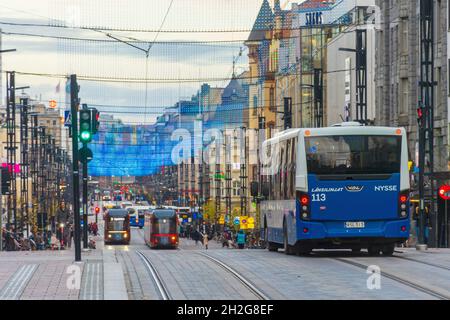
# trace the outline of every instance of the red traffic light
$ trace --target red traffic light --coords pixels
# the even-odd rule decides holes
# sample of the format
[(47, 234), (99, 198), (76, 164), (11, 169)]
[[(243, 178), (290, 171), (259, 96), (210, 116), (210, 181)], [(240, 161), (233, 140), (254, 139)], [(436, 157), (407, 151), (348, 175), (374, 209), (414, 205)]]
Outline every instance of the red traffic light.
[(95, 214), (99, 214), (100, 213), (100, 209), (101, 208), (97, 207), (95, 209)]
[(450, 186), (448, 185), (444, 185), (440, 187), (438, 193), (440, 197), (444, 200), (450, 200)]
[(417, 114), (418, 120), (421, 120), (422, 119), (424, 114), (423, 115), (423, 111), (422, 107), (419, 107), (417, 110)]

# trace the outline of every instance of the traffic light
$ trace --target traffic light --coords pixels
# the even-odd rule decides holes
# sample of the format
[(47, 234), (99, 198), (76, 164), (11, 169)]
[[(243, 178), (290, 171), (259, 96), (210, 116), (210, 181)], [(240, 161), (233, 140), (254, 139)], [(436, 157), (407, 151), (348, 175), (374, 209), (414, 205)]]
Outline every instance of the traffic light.
[(95, 209), (95, 213), (97, 216), (100, 212), (100, 209), (101, 208), (97, 207)]
[(79, 135), (80, 141), (83, 143), (88, 143), (92, 141), (92, 125), (91, 110), (87, 109), (82, 109), (84, 110), (80, 110), (80, 118)]
[(11, 176), (8, 167), (2, 167), (1, 170), (1, 191), (2, 195), (6, 195), (10, 194), (11, 184)]
[(417, 120), (419, 124), (421, 124), (423, 120), (424, 114), (424, 109), (421, 104), (417, 110)]
[(92, 114), (91, 112), (92, 126), (91, 124), (92, 129), (92, 133), (93, 135), (98, 133), (100, 123), (99, 121), (100, 113), (97, 109), (93, 108), (94, 109), (91, 109)]

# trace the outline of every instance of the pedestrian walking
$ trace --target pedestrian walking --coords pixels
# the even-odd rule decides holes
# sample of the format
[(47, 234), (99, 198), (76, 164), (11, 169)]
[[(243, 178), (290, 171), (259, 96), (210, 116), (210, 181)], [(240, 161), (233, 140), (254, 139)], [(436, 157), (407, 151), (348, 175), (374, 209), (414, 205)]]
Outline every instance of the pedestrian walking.
[(69, 226), (71, 223), (71, 215), (68, 209), (67, 209), (64, 201), (63, 200), (60, 204), (56, 214), (56, 221), (58, 225), (58, 229), (57, 227), (58, 232), (57, 234), (58, 238), (61, 243), (62, 247), (64, 248), (68, 239), (69, 232), (68, 231)]
[(98, 235), (98, 227), (97, 223), (93, 222), (95, 223), (92, 223), (92, 227), (91, 225), (93, 235), (96, 236)]
[(198, 242), (200, 241), (200, 236), (201, 236), (199, 231), (197, 230), (193, 232), (192, 235), (194, 241), (195, 239), (195, 245), (198, 246)]
[(208, 244), (209, 238), (208, 240), (208, 235), (206, 232), (203, 236), (203, 245), (204, 245), (206, 250), (208, 250)]
[(240, 249), (244, 249), (246, 241), (246, 236), (243, 230), (239, 230), (238, 234), (237, 235), (237, 240), (238, 248)]

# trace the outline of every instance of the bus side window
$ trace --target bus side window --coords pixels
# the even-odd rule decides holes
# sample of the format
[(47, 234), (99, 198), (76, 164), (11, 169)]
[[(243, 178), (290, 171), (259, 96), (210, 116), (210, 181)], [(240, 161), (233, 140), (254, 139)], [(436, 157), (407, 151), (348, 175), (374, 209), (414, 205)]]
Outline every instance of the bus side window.
[(291, 149), (292, 139), (291, 139), (286, 142), (285, 159), (283, 175), (284, 179), (283, 194), (283, 199), (287, 200), (288, 199), (290, 198), (290, 189), (289, 191), (290, 183), (290, 175), (289, 170), (291, 163), (290, 164), (291, 156), (290, 158)]
[(297, 138), (294, 138), (292, 141), (291, 156), (290, 160), (291, 164), (290, 171), (289, 173), (291, 177), (290, 180), (290, 200), (295, 199), (296, 189), (295, 183), (296, 179), (296, 173), (297, 147)]

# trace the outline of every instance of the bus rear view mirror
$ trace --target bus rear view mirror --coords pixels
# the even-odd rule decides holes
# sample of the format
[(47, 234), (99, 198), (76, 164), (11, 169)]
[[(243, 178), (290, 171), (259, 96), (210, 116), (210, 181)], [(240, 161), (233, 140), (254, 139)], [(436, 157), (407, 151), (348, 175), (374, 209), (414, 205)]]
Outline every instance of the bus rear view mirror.
[(255, 181), (254, 181), (250, 183), (252, 184), (250, 186), (251, 196), (253, 197), (258, 197), (259, 195), (259, 183)]

